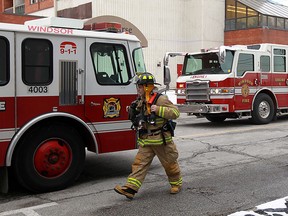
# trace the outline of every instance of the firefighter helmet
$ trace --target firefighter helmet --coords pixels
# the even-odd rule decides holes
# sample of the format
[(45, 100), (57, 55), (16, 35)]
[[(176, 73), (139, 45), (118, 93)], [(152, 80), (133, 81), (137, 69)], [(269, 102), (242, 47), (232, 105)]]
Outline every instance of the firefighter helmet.
[(156, 84), (161, 85), (158, 83), (156, 83), (155, 77), (150, 73), (146, 72), (144, 73), (139, 73), (138, 76), (138, 81), (137, 79), (136, 84), (141, 85), (150, 85), (148, 84), (154, 85)]

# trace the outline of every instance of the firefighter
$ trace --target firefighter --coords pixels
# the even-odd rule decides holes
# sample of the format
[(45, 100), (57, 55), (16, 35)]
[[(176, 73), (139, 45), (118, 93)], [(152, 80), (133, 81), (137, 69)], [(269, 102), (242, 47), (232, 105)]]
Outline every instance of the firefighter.
[(116, 192), (127, 197), (128, 199), (132, 199), (141, 187), (150, 166), (155, 155), (156, 155), (164, 168), (169, 182), (171, 186), (170, 191), (171, 194), (176, 194), (181, 191), (182, 179), (179, 165), (177, 160), (178, 156), (177, 148), (172, 139), (172, 135), (174, 134), (175, 124), (172, 125), (171, 119), (177, 119), (180, 114), (176, 106), (169, 100), (167, 96), (156, 93), (154, 93), (156, 81), (153, 75), (149, 73), (144, 73), (138, 76), (140, 77), (136, 83), (139, 98), (131, 104), (129, 111), (129, 117), (138, 133), (138, 143), (139, 149), (132, 165), (132, 173), (128, 176), (126, 184), (123, 186), (117, 185), (114, 189)]

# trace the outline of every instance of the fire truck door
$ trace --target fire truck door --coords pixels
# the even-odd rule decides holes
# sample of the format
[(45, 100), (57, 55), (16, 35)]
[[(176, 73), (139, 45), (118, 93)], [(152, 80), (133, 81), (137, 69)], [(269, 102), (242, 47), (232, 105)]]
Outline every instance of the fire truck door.
[(254, 54), (250, 53), (240, 52), (238, 52), (236, 56), (237, 61), (236, 65), (235, 76), (235, 109), (238, 110), (250, 110), (253, 99), (253, 97), (255, 93), (259, 88), (260, 82), (260, 74), (256, 72), (256, 68), (257, 62)]
[(131, 82), (133, 69), (129, 46), (127, 42), (123, 41), (119, 41), (87, 39), (86, 42), (86, 85), (85, 108), (85, 112), (86, 116), (90, 121), (95, 131), (95, 135), (98, 142), (98, 148), (100, 153), (132, 149), (136, 147), (136, 136), (135, 131), (131, 130), (131, 123), (128, 119), (128, 114), (126, 111), (126, 106), (129, 106), (132, 101), (136, 99), (136, 89), (135, 84)]
[(273, 45), (271, 51), (271, 77), (270, 79), (272, 92), (275, 94), (277, 102), (278, 107), (287, 107), (288, 105), (287, 90), (287, 82), (288, 78), (287, 71), (287, 65), (288, 49), (282, 46)]
[(10, 32), (6, 32), (0, 31), (0, 162), (0, 166), (3, 165), (3, 161), (1, 159), (4, 159), (8, 144), (15, 132), (15, 83), (14, 64), (15, 66), (14, 57), (14, 33)]
[(258, 77), (259, 79), (255, 81), (255, 83), (258, 87), (258, 89), (265, 87), (270, 88), (271, 86), (271, 58), (269, 53), (259, 53), (257, 61), (257, 66), (259, 67), (255, 70), (257, 71), (259, 75)]

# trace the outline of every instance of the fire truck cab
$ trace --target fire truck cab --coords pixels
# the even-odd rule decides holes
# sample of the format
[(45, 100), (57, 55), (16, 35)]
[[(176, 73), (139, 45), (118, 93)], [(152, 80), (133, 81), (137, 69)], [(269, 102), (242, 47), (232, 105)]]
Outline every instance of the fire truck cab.
[[(137, 96), (135, 84), (135, 73), (146, 71), (140, 42), (135, 36), (122, 33), (96, 31), (92, 29), (98, 25), (85, 26), (86, 31), (81, 20), (61, 18), (45, 18), (27, 22), (23, 25), (1, 23), (0, 29), (0, 183), (2, 192), (6, 192), (8, 188), (8, 170), (13, 171), (14, 175), (21, 184), (28, 189), (37, 192), (42, 192), (62, 189), (72, 184), (80, 174), (84, 164), (86, 149), (97, 154), (133, 149), (137, 148), (135, 131), (131, 130), (131, 126), (126, 109)], [(104, 25), (106, 30), (115, 30), (114, 24)]]
[(181, 76), (178, 77), (176, 86), (177, 102), (180, 112), (206, 117), (210, 122), (221, 122), (228, 118), (239, 118), (243, 116), (247, 116), (251, 117), (252, 121), (257, 124), (265, 124), (271, 122), (278, 115), (287, 114), (288, 110), (288, 65), (287, 60), (288, 46), (275, 44), (257, 44), (246, 46), (242, 45), (224, 46), (217, 48), (194, 53), (166, 53), (164, 60), (165, 71), (167, 71), (169, 57), (180, 56), (184, 56), (184, 61)]

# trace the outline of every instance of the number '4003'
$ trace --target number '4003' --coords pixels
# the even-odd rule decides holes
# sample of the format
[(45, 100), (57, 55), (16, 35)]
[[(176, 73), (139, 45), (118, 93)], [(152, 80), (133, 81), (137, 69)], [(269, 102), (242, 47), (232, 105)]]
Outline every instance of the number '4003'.
[(48, 91), (48, 87), (46, 86), (32, 86), (28, 88), (28, 92), (33, 93), (47, 93)]

